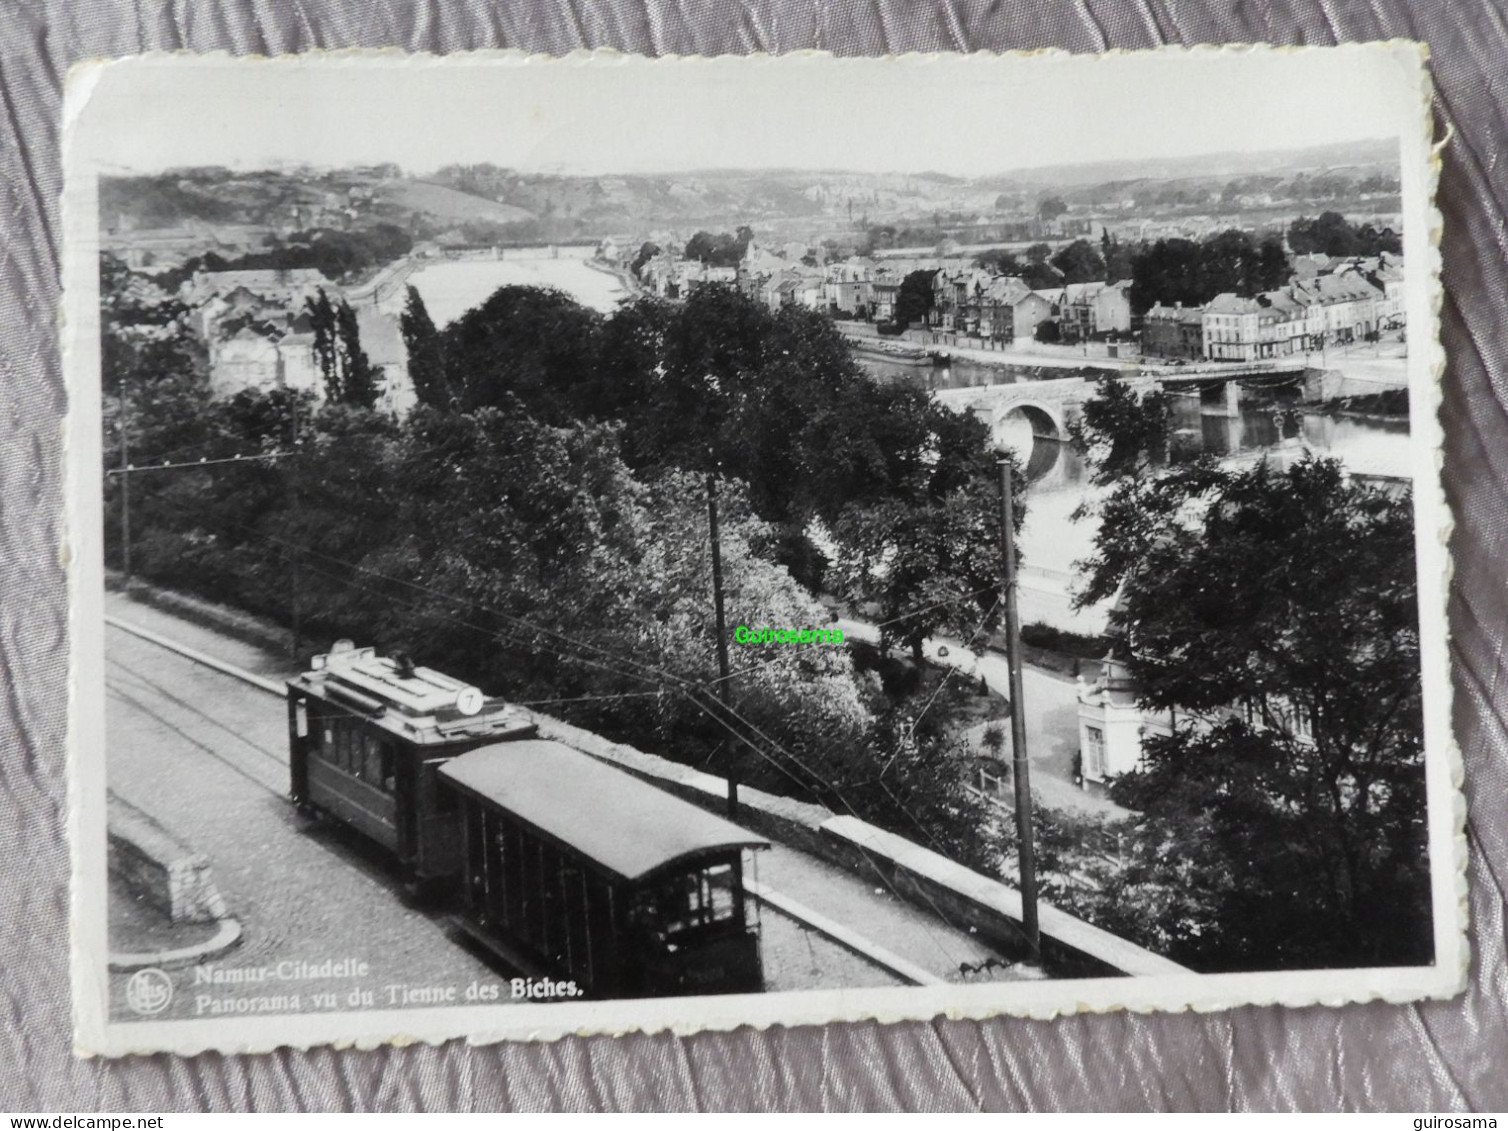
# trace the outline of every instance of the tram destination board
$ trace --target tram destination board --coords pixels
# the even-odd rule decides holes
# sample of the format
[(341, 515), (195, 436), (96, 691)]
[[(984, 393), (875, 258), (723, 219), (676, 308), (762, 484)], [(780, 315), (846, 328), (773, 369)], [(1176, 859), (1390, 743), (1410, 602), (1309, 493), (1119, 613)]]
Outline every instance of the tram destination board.
[[(1325, 48), (835, 59), (340, 55), (247, 59), (177, 55), (82, 63), (67, 80), (64, 199), (72, 650), (73, 986), (78, 1050), (104, 1056), (794, 1024), (1448, 998), (1464, 986), (1463, 832), (1445, 631), (1448, 513), (1439, 473), (1439, 266), (1428, 74), (1416, 44)], [(1027, 92), (1054, 115), (1005, 115)]]

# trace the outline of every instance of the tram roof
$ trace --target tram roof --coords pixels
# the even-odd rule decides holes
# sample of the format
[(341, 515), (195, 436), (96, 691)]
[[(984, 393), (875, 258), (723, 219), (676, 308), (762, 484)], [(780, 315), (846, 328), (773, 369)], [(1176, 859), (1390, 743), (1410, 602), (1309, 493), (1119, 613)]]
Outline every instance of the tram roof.
[(440, 772), (460, 787), (556, 839), (623, 879), (635, 881), (682, 859), (721, 849), (768, 848), (770, 842), (614, 767), (559, 742), (533, 739), (488, 745), (461, 755), (440, 766)]

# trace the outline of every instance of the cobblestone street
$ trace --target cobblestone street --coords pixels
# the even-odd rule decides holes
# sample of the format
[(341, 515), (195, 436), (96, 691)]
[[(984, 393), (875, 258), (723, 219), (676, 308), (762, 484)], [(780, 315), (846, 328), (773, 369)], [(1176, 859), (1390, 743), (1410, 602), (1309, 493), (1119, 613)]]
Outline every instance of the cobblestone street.
[[(504, 982), (507, 976), (452, 937), (437, 912), (410, 904), (382, 855), (331, 823), (306, 821), (288, 802), (287, 717), (279, 699), (121, 630), (107, 630), (109, 787), (115, 795), (146, 814), (210, 860), (216, 884), (245, 935), (235, 949), (199, 965), (169, 971), (175, 990), (171, 1004), (153, 1019), (184, 1019), (255, 1011), (378, 1009), (431, 1004), (431, 993), (453, 991), (460, 1005), (473, 983)], [(943, 979), (957, 980), (957, 964), (991, 955), (976, 939), (837, 869), (779, 845), (758, 862), (766, 880)], [(773, 907), (760, 909), (767, 989), (774, 990), (904, 985), (899, 977)], [(277, 656), (113, 593), (110, 612), (274, 681), (292, 672)], [(119, 940), (205, 934), (148, 922), (128, 895), (115, 891), (110, 922)], [(135, 1019), (125, 1000), (129, 973), (111, 973), (111, 1013), (118, 1021)], [(347, 963), (328, 976), (302, 977), (328, 961)]]

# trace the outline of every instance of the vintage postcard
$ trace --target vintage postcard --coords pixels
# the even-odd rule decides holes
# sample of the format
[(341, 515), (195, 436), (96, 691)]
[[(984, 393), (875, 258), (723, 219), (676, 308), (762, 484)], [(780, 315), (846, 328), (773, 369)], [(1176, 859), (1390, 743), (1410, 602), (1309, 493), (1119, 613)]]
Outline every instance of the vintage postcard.
[(1445, 610), (1450, 520), (1439, 477), (1438, 227), (1426, 53), (1397, 42), (1303, 51), (1252, 47), (1104, 55), (718, 58), (330, 55), (258, 59), (173, 55), (84, 64), (68, 77), (64, 204), (72, 654), (73, 993), (80, 1053), (113, 1055), (822, 1023), (1437, 998), (1460, 992), (1466, 971), (1460, 758), (1452, 742)]

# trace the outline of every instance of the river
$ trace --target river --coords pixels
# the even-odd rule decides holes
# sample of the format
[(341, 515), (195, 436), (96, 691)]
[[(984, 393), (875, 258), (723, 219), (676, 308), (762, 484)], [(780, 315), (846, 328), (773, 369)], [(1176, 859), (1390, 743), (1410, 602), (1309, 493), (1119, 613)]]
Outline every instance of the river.
[[(406, 280), (419, 291), (434, 323), (441, 328), (483, 302), (502, 286), (511, 285), (546, 287), (560, 290), (583, 305), (607, 314), (628, 294), (616, 276), (589, 263), (594, 247), (561, 247), (554, 251), (548, 248), (505, 249), (500, 259), (441, 260), (422, 267)], [(402, 288), (394, 301), (401, 305)]]
[[(1234, 416), (1202, 403), (1197, 393), (1175, 395), (1173, 422), (1178, 444), (1222, 456), (1254, 458), (1269, 452), (1288, 459), (1306, 449), (1339, 459), (1352, 471), (1372, 476), (1411, 479), (1412, 450), (1408, 426), (1403, 419), (1367, 419), (1337, 416), (1303, 408), (1296, 391), (1280, 392), (1270, 404), (1244, 403)], [(1084, 463), (1065, 441), (1034, 435), (1028, 465), (1030, 483), (1021, 538), (1023, 567), (1021, 590), (1022, 622), (1040, 621), (1073, 631), (1092, 633), (1103, 631), (1106, 608), (1072, 609), (1070, 596), (1077, 573), (1074, 566), (1092, 554), (1095, 529), (1093, 520), (1073, 520), (1072, 515), (1091, 496)], [(880, 380), (909, 382), (936, 389), (1003, 382), (1000, 369), (956, 358), (948, 371), (902, 364), (865, 355), (859, 361)]]

